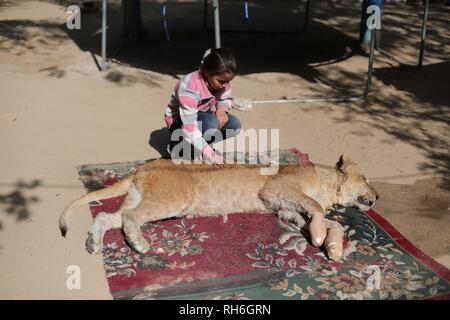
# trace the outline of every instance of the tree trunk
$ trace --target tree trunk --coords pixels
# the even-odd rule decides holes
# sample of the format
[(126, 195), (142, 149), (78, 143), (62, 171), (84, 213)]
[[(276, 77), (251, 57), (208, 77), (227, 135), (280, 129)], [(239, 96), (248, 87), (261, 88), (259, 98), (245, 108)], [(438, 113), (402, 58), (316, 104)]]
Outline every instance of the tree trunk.
[(144, 31), (142, 26), (141, 5), (141, 0), (122, 0), (123, 20), (123, 35), (125, 43), (131, 43), (135, 42), (140, 39), (144, 35)]

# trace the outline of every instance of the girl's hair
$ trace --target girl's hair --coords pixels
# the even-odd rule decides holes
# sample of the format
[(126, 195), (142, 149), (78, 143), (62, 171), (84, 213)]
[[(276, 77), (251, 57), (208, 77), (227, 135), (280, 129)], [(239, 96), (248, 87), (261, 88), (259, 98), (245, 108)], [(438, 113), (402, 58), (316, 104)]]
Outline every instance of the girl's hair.
[(231, 50), (227, 48), (220, 48), (206, 51), (200, 67), (202, 71), (207, 73), (211, 75), (216, 75), (220, 74), (224, 72), (229, 72), (234, 74), (238, 74), (238, 68), (237, 64), (236, 59)]

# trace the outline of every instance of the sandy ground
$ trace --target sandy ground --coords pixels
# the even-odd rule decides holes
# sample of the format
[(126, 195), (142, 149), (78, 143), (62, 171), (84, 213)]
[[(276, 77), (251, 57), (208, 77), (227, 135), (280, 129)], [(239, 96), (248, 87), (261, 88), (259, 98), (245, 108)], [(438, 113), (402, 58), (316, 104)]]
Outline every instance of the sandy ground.
[[(69, 202), (85, 193), (76, 171), (79, 164), (116, 162), (159, 157), (167, 137), (162, 116), (163, 109), (179, 76), (195, 69), (204, 50), (213, 45), (213, 34), (202, 29), (202, 1), (174, 3), (169, 8), (171, 42), (167, 42), (161, 26), (160, 4), (143, 0), (145, 26), (149, 35), (138, 44), (127, 46), (115, 57), (108, 72), (99, 72), (92, 56), (99, 55), (100, 35), (92, 35), (100, 25), (100, 13), (82, 13), (82, 31), (68, 31), (64, 25), (65, 8), (71, 1), (28, 1), (0, 0), (0, 178), (0, 299), (111, 299), (100, 256), (90, 256), (83, 247), (91, 221), (89, 209), (83, 208), (70, 220), (71, 230), (65, 240), (60, 236), (57, 224), (60, 213)], [(309, 154), (313, 162), (332, 165), (343, 151), (348, 152), (381, 194), (381, 198), (375, 208), (417, 246), (450, 268), (450, 220), (449, 147), (450, 55), (449, 8), (432, 8), (430, 12), (429, 37), (424, 67), (420, 72), (410, 65), (417, 62), (420, 25), (419, 8), (398, 4), (387, 4), (385, 12), (382, 52), (377, 52), (373, 89), (367, 101), (350, 104), (307, 104), (257, 105), (250, 111), (233, 113), (240, 117), (244, 128), (280, 129), (280, 148), (296, 147)], [(352, 1), (322, 1), (315, 6), (310, 32), (300, 35), (223, 33), (223, 44), (236, 49), (243, 71), (233, 82), (235, 97), (265, 99), (361, 93), (368, 56), (356, 43), (359, 9)], [(302, 7), (292, 1), (274, 7), (273, 2), (265, 1), (251, 7), (251, 24), (243, 20), (242, 2), (230, 2), (222, 7), (223, 27), (283, 30), (298, 30)], [(110, 22), (109, 45), (112, 52), (120, 46), (120, 10), (113, 2), (109, 15)], [(67, 267), (74, 264), (81, 268), (81, 290), (66, 289)]]

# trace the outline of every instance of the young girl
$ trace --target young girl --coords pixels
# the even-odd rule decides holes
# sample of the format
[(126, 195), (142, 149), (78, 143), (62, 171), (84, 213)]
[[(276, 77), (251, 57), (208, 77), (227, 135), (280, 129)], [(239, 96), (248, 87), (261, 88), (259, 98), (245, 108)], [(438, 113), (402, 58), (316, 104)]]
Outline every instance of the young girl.
[(173, 133), (178, 129), (182, 129), (182, 137), (193, 146), (194, 151), (201, 153), (206, 161), (216, 166), (222, 167), (225, 163), (224, 158), (216, 154), (211, 144), (218, 141), (232, 137), (238, 134), (241, 127), (239, 119), (229, 113), (233, 103), (230, 83), (239, 71), (235, 58), (229, 49), (222, 48), (212, 50), (206, 54), (198, 70), (187, 75), (177, 83), (168, 106), (165, 111), (165, 120), (171, 134), (170, 150), (173, 156), (173, 149), (180, 142)]

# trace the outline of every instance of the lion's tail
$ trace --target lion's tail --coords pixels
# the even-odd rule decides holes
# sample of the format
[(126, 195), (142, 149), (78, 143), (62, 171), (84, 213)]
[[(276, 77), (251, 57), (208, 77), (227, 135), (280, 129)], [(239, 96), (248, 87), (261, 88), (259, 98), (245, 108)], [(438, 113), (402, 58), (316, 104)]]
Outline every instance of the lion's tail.
[(128, 191), (132, 183), (134, 178), (134, 174), (121, 180), (113, 185), (103, 189), (93, 192), (87, 194), (71, 203), (64, 211), (61, 216), (59, 222), (59, 226), (61, 233), (64, 238), (67, 233), (68, 229), (67, 222), (68, 217), (77, 209), (81, 206), (88, 203), (92, 201), (96, 201), (126, 194)]

